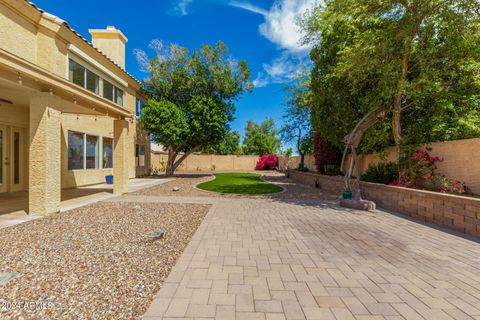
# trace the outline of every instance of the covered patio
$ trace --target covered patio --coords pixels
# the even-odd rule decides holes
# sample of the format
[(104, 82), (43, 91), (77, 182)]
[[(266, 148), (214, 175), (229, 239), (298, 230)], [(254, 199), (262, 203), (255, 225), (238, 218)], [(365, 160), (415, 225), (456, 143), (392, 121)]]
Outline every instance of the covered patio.
[[(69, 189), (63, 189), (61, 192), (61, 199), (59, 212), (63, 212), (91, 204), (115, 197), (113, 185), (101, 184)], [(27, 191), (19, 191), (17, 192), (0, 194), (0, 229), (18, 224), (27, 221), (41, 218), (41, 216), (29, 215), (27, 214), (29, 207), (29, 196)], [(128, 180), (128, 188), (130, 192), (134, 192), (140, 190), (152, 187), (171, 181), (171, 179), (145, 178), (137, 178)]]
[(113, 156), (115, 160), (113, 165), (114, 185), (107, 193), (122, 194), (128, 192), (128, 171), (127, 154), (129, 150), (127, 144), (127, 136), (133, 116), (130, 111), (71, 82), (38, 66), (0, 49), (0, 210), (0, 214), (22, 210), (31, 215), (47, 215), (61, 211), (72, 199), (101, 193), (104, 191), (85, 188), (62, 190), (62, 178), (61, 169), (63, 164), (62, 143), (65, 148), (62, 126), (62, 116), (67, 114), (74, 115), (85, 115), (102, 118), (113, 122)]

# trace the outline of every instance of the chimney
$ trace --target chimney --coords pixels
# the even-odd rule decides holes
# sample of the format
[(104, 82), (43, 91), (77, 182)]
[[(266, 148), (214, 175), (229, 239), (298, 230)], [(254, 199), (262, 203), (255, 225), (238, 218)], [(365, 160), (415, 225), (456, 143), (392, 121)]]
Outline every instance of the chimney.
[(92, 37), (92, 44), (101, 51), (118, 65), (125, 69), (125, 44), (128, 40), (122, 32), (118, 30), (113, 26), (107, 26), (107, 29), (90, 29), (89, 32)]

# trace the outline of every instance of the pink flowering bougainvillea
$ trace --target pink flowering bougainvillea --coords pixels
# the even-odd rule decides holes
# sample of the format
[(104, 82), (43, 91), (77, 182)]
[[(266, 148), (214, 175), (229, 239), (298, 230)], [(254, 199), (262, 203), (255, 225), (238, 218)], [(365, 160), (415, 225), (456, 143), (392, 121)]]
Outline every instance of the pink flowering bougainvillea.
[(436, 156), (431, 156), (428, 149), (418, 149), (409, 161), (407, 167), (403, 169), (398, 181), (393, 182), (388, 185), (410, 188), (423, 188), (444, 193), (462, 194), (466, 192), (466, 187), (465, 183), (456, 179), (449, 178), (436, 172), (438, 168), (437, 163), (443, 161), (443, 158)]
[(259, 170), (274, 170), (278, 168), (278, 156), (274, 154), (268, 154), (270, 155), (265, 155), (260, 157), (256, 165), (256, 169)]

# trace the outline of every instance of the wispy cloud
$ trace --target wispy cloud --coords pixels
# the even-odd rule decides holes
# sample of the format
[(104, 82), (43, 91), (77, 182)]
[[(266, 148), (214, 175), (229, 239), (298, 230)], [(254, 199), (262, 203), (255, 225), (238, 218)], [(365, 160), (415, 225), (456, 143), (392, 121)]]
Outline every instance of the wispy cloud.
[(259, 26), (259, 32), (265, 37), (277, 45), (282, 49), (297, 53), (307, 52), (310, 47), (301, 43), (303, 35), (297, 23), (299, 18), (310, 8), (316, 4), (319, 0), (276, 0), (269, 10), (264, 9), (245, 1), (231, 1), (228, 5), (250, 11), (251, 12), (263, 15), (266, 21)]
[(176, 2), (172, 11), (172, 13), (184, 16), (189, 14), (188, 8), (190, 5), (194, 0), (175, 0), (175, 2)]
[(268, 14), (268, 11), (260, 7), (259, 7), (247, 2), (233, 1), (232, 1), (228, 3), (230, 4), (228, 5), (239, 8), (255, 13), (265, 16)]
[(281, 83), (287, 83), (293, 81), (304, 69), (308, 63), (308, 57), (300, 55), (293, 55), (286, 51), (284, 51), (281, 56), (273, 60), (272, 62), (263, 64), (263, 72), (259, 72), (256, 78), (253, 83), (255, 87), (264, 87), (272, 83), (278, 84)]
[(305, 12), (321, 0), (275, 0), (274, 4), (267, 10), (244, 1), (231, 1), (228, 5), (243, 9), (254, 13), (263, 15), (265, 19), (263, 23), (259, 25), (259, 32), (266, 38), (273, 43), (277, 45), (280, 51), (280, 56), (269, 63), (263, 64), (263, 71), (258, 73), (257, 77), (253, 84), (257, 87), (264, 87), (271, 83), (286, 83), (292, 81), (304, 67), (309, 63), (308, 56), (310, 46), (302, 44), (302, 39), (303, 35), (298, 25), (298, 21)]

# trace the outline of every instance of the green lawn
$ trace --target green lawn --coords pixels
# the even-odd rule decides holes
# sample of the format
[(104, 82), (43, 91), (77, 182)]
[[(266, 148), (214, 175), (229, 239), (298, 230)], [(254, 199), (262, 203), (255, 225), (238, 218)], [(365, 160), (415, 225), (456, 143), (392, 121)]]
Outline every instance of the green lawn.
[(199, 184), (197, 187), (200, 189), (210, 191), (222, 193), (256, 195), (277, 193), (284, 190), (280, 187), (260, 179), (261, 175), (260, 174), (238, 173), (219, 173), (215, 175), (215, 179), (211, 181)]

